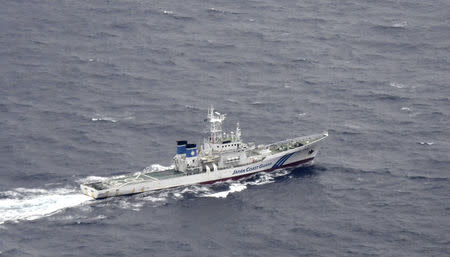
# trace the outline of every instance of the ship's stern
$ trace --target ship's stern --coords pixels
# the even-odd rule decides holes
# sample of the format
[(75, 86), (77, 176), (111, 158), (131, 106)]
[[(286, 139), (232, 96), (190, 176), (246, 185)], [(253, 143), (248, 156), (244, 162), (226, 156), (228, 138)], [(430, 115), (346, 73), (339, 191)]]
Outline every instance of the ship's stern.
[(95, 185), (91, 184), (81, 184), (80, 187), (82, 193), (95, 199), (104, 198), (108, 197), (109, 196), (105, 195), (105, 190), (99, 190), (95, 188)]

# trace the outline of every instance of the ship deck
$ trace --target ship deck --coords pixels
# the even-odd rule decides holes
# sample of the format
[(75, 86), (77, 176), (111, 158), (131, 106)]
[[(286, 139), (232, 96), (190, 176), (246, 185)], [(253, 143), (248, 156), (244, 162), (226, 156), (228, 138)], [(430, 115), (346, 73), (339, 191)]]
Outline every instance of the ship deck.
[(143, 173), (124, 175), (117, 177), (108, 179), (100, 182), (96, 182), (85, 184), (92, 187), (97, 190), (102, 190), (114, 187), (119, 187), (134, 183), (149, 182), (154, 181), (163, 180), (176, 177), (185, 176), (186, 174), (173, 170), (162, 170), (164, 171), (159, 171), (147, 173)]
[(269, 144), (268, 149), (270, 149), (272, 153), (277, 153), (285, 151), (299, 147), (307, 145), (310, 145), (327, 137), (329, 135), (326, 133), (322, 133), (324, 134), (320, 134), (309, 136), (305, 136), (297, 138), (287, 140), (278, 142), (270, 145)]

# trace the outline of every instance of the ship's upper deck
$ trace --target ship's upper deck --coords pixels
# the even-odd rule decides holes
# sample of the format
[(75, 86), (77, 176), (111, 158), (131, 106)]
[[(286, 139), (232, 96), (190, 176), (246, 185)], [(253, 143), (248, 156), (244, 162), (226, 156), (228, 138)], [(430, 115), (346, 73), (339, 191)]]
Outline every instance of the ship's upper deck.
[(328, 132), (323, 132), (322, 134), (318, 134), (309, 136), (305, 136), (292, 139), (290, 139), (282, 141), (268, 145), (267, 148), (274, 154), (280, 152), (285, 151), (299, 147), (310, 144), (312, 144), (325, 138), (328, 136)]
[(177, 177), (184, 176), (187, 174), (171, 169), (167, 169), (169, 170), (157, 171), (146, 173), (142, 172), (133, 174), (124, 175), (108, 179), (104, 181), (98, 182), (88, 183), (87, 185), (92, 187), (98, 190), (102, 190), (104, 189), (121, 187), (130, 184), (138, 183), (155, 181), (167, 179)]

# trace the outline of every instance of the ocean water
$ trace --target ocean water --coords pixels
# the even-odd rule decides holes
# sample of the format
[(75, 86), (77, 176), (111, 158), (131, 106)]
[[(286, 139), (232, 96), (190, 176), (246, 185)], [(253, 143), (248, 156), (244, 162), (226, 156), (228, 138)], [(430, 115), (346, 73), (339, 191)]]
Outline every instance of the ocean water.
[[(316, 1), (172, 1), (89, 1), (2, 0), (0, 11), (0, 256), (450, 256), (450, 3), (444, 0)], [(228, 114), (228, 127), (240, 122), (245, 141), (267, 143), (328, 130), (330, 134), (314, 167), (258, 175), (238, 182), (226, 182), (209, 186), (191, 186), (131, 196), (94, 201), (78, 192), (78, 185), (84, 181), (168, 166), (175, 151), (175, 140), (185, 139), (200, 142), (206, 129), (204, 121), (207, 109), (212, 103), (218, 111)]]

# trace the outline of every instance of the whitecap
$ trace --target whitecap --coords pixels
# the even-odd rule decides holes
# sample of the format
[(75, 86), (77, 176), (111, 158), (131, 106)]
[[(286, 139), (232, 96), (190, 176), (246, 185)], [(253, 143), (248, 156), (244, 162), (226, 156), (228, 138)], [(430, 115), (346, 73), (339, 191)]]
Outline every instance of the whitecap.
[(103, 215), (99, 215), (91, 219), (94, 220), (102, 220), (107, 218), (107, 216)]
[(392, 26), (392, 27), (397, 28), (404, 28), (409, 24), (405, 21), (400, 21), (402, 22), (394, 23)]
[(434, 144), (434, 142), (428, 142), (420, 141), (422, 142), (418, 142), (418, 144), (423, 145), (429, 145), (430, 146)]
[(184, 198), (182, 193), (178, 192), (175, 192), (171, 195), (173, 195), (173, 198), (177, 200), (182, 199)]
[(131, 204), (131, 209), (135, 211), (140, 211), (144, 204), (143, 202), (137, 202), (139, 203), (135, 203)]
[(90, 223), (101, 220), (107, 219), (107, 216), (103, 215), (92, 216), (88, 215), (60, 215), (53, 217), (49, 218), (50, 221), (56, 221), (60, 223), (74, 223), (79, 224), (86, 223)]
[(245, 182), (246, 185), (262, 185), (275, 182), (274, 181), (274, 174), (265, 173), (261, 173), (254, 181)]
[(409, 111), (407, 112), (411, 111), (411, 108), (407, 107), (401, 107), (401, 110), (404, 111)]
[(42, 189), (26, 188), (17, 188), (13, 190), (20, 193), (31, 193), (42, 194), (48, 192), (48, 190)]
[(125, 199), (121, 199), (119, 203), (119, 207), (123, 209), (136, 211), (140, 211), (144, 204), (144, 202), (131, 202), (130, 199), (124, 198)]
[(110, 117), (100, 116), (95, 117), (91, 118), (91, 121), (106, 121), (114, 123), (116, 123), (118, 120), (115, 119)]
[(3, 191), (5, 192), (0, 192), (0, 196), (5, 197), (17, 197), (21, 194), (20, 193), (13, 191)]
[(204, 194), (201, 196), (207, 197), (222, 198), (226, 198), (230, 193), (239, 192), (244, 190), (248, 187), (246, 185), (238, 182), (230, 184), (229, 189), (224, 191), (213, 193)]
[(391, 82), (390, 85), (392, 87), (393, 87), (401, 89), (406, 88), (406, 85), (399, 83), (395, 82)]
[(157, 197), (150, 195), (148, 195), (142, 198), (144, 201), (157, 202), (162, 202), (167, 200), (167, 198), (163, 197)]
[(191, 185), (191, 186), (186, 187), (181, 190), (181, 193), (190, 193), (197, 194), (207, 192), (211, 191), (210, 190), (210, 188), (206, 186), (195, 185)]
[(107, 177), (93, 176), (87, 176), (89, 177), (79, 179), (78, 178), (77, 183), (81, 184), (86, 183), (98, 182), (107, 180), (108, 179)]
[(209, 8), (208, 11), (212, 12), (221, 13), (225, 13), (225, 11), (217, 9), (218, 8), (211, 7), (213, 8)]

